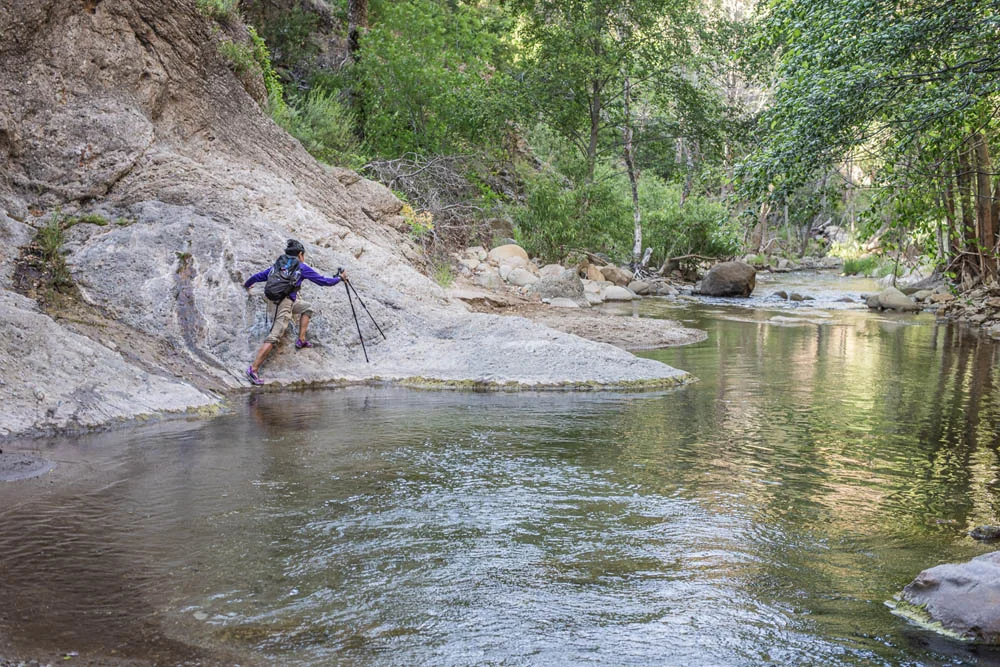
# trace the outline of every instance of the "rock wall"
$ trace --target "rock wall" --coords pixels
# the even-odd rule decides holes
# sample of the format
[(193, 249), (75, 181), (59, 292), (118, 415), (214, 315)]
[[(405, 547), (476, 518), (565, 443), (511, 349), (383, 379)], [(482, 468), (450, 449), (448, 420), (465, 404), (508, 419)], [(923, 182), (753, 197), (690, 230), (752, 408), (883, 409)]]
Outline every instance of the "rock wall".
[[(319, 165), (263, 111), (218, 52), (219, 41), (245, 38), (242, 25), (215, 22), (199, 13), (194, 0), (158, 4), (136, 0), (18, 0), (0, 13), (0, 319), (0, 389), (7, 408), (0, 420), (0, 436), (102, 424), (145, 414), (212, 405), (228, 390), (245, 385), (241, 374), (268, 328), (262, 296), (247, 297), (240, 285), (247, 276), (271, 264), (290, 236), (305, 242), (308, 263), (327, 275), (345, 266), (368, 308), (357, 312), (372, 363), (365, 363), (345, 290), (307, 285), (302, 294), (318, 307), (309, 332), (319, 347), (295, 352), (288, 336), (261, 374), (276, 383), (386, 380), (559, 386), (565, 383), (670, 383), (685, 379), (683, 372), (522, 320), (470, 313), (414, 267), (400, 202), (387, 189), (350, 171)], [(18, 281), (14, 267), (32, 237), (56, 214), (101, 214), (110, 224), (78, 224), (69, 229), (63, 251), (78, 291), (71, 307), (44, 312)], [(384, 341), (372, 324), (368, 312), (386, 334)]]

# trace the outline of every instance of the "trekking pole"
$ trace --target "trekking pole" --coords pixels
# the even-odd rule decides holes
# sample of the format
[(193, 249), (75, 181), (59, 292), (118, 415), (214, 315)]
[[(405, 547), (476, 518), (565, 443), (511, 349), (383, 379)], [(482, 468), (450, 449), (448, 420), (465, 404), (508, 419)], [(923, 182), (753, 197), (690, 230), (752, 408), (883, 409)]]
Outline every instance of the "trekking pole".
[(387, 339), (381, 328), (364, 303), (349, 279), (344, 281), (348, 286), (350, 291), (352, 291), (362, 307), (369, 316), (379, 332), (386, 341)]
[(349, 288), (348, 287), (348, 281), (344, 281), (345, 287), (352, 312), (354, 318), (366, 361), (366, 363), (370, 363), (365, 346), (364, 340), (361, 332), (360, 327)]

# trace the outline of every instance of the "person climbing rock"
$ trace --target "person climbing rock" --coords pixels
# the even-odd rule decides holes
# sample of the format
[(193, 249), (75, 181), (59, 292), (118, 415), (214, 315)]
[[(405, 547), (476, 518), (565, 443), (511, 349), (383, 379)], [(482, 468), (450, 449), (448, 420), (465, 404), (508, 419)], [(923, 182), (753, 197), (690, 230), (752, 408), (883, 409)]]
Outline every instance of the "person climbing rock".
[(284, 252), (273, 265), (253, 275), (244, 282), (243, 286), (249, 295), (255, 283), (265, 282), (265, 295), (274, 308), (272, 326), (267, 336), (259, 348), (253, 361), (244, 373), (254, 385), (263, 384), (258, 372), (273, 348), (279, 341), (293, 318), (298, 318), (298, 333), (295, 345), (296, 350), (313, 347), (306, 337), (309, 323), (314, 311), (312, 305), (300, 298), (298, 294), (304, 279), (322, 286), (332, 286), (347, 280), (347, 273), (339, 268), (337, 274), (331, 277), (320, 274), (304, 262), (305, 249), (302, 243), (294, 239), (288, 239)]

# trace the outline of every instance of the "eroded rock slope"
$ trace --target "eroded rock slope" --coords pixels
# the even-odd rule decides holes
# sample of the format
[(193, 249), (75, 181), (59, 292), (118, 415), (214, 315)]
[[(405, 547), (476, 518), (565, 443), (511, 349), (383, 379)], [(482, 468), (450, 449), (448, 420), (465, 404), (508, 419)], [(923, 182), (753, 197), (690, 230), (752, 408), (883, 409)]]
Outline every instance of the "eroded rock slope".
[[(307, 244), (307, 262), (326, 274), (345, 266), (386, 339), (382, 340), (365, 311), (357, 310), (372, 363), (365, 363), (345, 289), (307, 286), (305, 294), (319, 308), (310, 330), (318, 348), (294, 352), (287, 340), (264, 368), (263, 377), (275, 383), (364, 381), (369, 379), (559, 386), (569, 383), (670, 384), (687, 376), (667, 366), (516, 318), (470, 313), (415, 268), (398, 201), (389, 190), (350, 171), (319, 165), (260, 108), (260, 89), (233, 74), (218, 48), (219, 40), (244, 41), (244, 26), (217, 22), (199, 14), (194, 0), (160, 3), (137, 0), (20, 0), (0, 13), (0, 378), (4, 408), (0, 436), (107, 423), (162, 411), (211, 406), (228, 390), (245, 384), (241, 374), (267, 327), (262, 297), (246, 297), (241, 280), (272, 262), (290, 236)], [(18, 262), (53, 215), (101, 215), (66, 229), (62, 251), (76, 287), (71, 297), (41, 306)]]

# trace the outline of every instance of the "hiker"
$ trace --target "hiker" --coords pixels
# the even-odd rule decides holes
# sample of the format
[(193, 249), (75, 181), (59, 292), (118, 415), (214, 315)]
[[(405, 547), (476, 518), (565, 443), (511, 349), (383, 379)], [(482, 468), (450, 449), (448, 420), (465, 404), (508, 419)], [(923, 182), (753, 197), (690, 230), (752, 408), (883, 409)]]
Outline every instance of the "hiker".
[(305, 247), (297, 240), (289, 238), (283, 255), (271, 266), (251, 276), (243, 285), (248, 294), (252, 293), (252, 286), (259, 282), (265, 282), (265, 296), (276, 306), (270, 331), (258, 350), (254, 360), (244, 373), (254, 385), (264, 384), (258, 374), (259, 369), (282, 336), (293, 318), (298, 318), (298, 335), (294, 345), (297, 350), (314, 346), (306, 338), (309, 321), (314, 311), (311, 305), (298, 297), (298, 292), (304, 279), (322, 286), (332, 286), (347, 280), (347, 273), (339, 268), (337, 275), (330, 277), (322, 275), (304, 263)]

